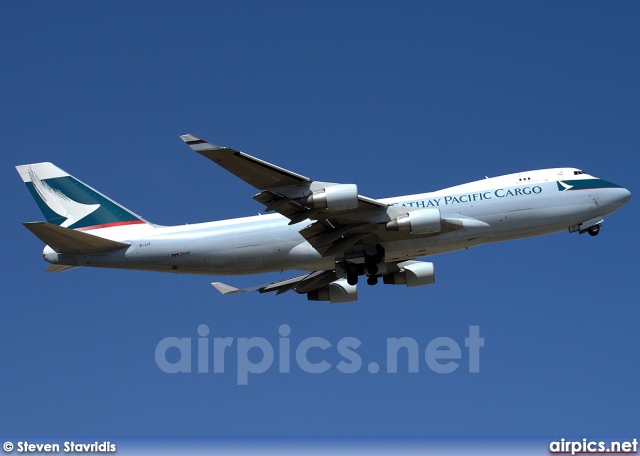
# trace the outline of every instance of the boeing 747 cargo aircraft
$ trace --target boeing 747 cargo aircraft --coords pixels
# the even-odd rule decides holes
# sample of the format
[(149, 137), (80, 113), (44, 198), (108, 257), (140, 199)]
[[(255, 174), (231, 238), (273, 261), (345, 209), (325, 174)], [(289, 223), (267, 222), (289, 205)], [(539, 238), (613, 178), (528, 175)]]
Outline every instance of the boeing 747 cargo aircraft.
[(181, 139), (195, 151), (255, 187), (259, 192), (253, 196), (271, 214), (180, 226), (159, 226), (146, 220), (48, 162), (16, 166), (17, 170), (48, 221), (24, 223), (26, 227), (45, 243), (43, 258), (52, 265), (46, 271), (57, 272), (84, 266), (223, 276), (254, 274), (287, 270), (304, 271), (300, 275), (266, 285), (243, 290), (217, 281), (211, 284), (224, 295), (249, 291), (284, 293), (290, 290), (307, 295), (308, 299), (338, 303), (356, 301), (359, 277), (366, 276), (367, 284), (404, 284), (411, 287), (434, 284), (434, 264), (414, 259), (489, 243), (512, 240), (564, 231), (598, 235), (604, 217), (622, 207), (632, 196), (627, 189), (574, 168), (557, 168), (528, 171), (484, 179), (428, 193), (381, 199), (373, 199), (359, 194), (357, 185), (317, 181), (230, 148), (218, 146), (191, 135), (182, 135)]

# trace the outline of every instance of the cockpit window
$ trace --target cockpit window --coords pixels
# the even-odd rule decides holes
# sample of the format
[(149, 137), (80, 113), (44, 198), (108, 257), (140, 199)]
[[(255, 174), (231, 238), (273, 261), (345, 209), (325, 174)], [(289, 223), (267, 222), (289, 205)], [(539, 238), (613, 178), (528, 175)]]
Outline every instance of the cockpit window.
[(579, 170), (575, 170), (574, 173), (574, 175), (578, 175), (585, 174), (583, 171)]

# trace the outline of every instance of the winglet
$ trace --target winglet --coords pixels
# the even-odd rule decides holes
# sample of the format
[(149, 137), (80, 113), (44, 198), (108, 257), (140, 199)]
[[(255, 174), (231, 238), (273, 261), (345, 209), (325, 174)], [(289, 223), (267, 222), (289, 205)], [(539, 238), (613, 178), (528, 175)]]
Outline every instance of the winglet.
[(216, 288), (219, 292), (225, 295), (228, 294), (233, 294), (242, 293), (245, 291), (223, 283), (221, 282), (215, 282), (211, 283), (211, 285)]
[(189, 134), (186, 134), (179, 137), (193, 150), (197, 152), (204, 150), (214, 150), (223, 149), (223, 147), (208, 142), (193, 135)]

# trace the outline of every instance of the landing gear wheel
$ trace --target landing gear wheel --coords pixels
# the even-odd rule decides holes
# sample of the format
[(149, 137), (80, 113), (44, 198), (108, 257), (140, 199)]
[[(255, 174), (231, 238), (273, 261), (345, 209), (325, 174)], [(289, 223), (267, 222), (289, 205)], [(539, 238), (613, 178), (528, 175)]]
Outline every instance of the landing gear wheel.
[(374, 276), (371, 276), (367, 278), (367, 284), (370, 285), (376, 285), (378, 282), (378, 278)]
[(353, 264), (351, 263), (347, 263), (346, 267), (347, 279), (348, 284), (353, 286), (357, 284), (358, 282), (358, 271), (357, 267)]
[(595, 236), (599, 234), (600, 229), (600, 225), (595, 225), (588, 228), (588, 232), (591, 236)]
[(377, 274), (378, 272), (378, 268), (376, 263), (373, 262), (366, 265), (366, 269), (369, 275), (373, 276)]

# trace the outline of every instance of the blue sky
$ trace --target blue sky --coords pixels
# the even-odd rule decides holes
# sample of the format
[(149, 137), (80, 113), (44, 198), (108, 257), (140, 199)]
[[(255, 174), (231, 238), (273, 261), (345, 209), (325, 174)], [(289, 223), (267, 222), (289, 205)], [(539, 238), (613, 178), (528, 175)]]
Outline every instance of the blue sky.
[[(4, 220), (3, 317), (0, 321), (0, 426), (6, 435), (355, 436), (464, 436), (633, 435), (639, 422), (637, 300), (637, 175), (640, 140), (640, 5), (636, 2), (154, 2), (16, 2), (3, 4), (0, 16), (1, 177)], [(154, 223), (172, 225), (254, 215), (263, 208), (250, 198), (256, 190), (193, 152), (177, 137), (187, 132), (235, 148), (318, 180), (358, 183), (360, 193), (375, 198), (430, 191), (489, 176), (538, 168), (574, 166), (628, 188), (635, 196), (625, 208), (607, 218), (599, 237), (565, 233), (434, 256), (437, 284), (422, 288), (360, 286), (358, 302), (340, 306), (311, 302), (298, 294), (221, 296), (209, 284), (213, 278), (91, 269), (45, 275), (40, 242), (20, 223), (43, 219), (13, 166), (49, 160)], [(324, 337), (334, 348), (311, 355), (337, 365), (336, 343), (345, 336), (359, 338), (362, 361), (384, 363), (386, 338), (413, 337), (422, 351), (435, 337), (450, 337), (464, 348), (459, 369), (447, 375), (432, 372), (421, 357), (418, 374), (370, 372), (308, 374), (293, 366), (289, 374), (279, 374), (276, 366), (238, 386), (233, 356), (224, 374), (166, 374), (155, 365), (154, 348), (164, 337), (195, 338), (200, 324), (210, 327), (210, 337), (263, 337), (277, 347), (281, 324), (290, 325), (292, 347), (307, 337)], [(474, 324), (485, 339), (479, 374), (468, 373), (464, 339)], [(223, 278), (238, 287), (265, 283), (281, 275)]]

